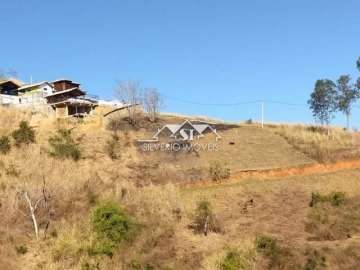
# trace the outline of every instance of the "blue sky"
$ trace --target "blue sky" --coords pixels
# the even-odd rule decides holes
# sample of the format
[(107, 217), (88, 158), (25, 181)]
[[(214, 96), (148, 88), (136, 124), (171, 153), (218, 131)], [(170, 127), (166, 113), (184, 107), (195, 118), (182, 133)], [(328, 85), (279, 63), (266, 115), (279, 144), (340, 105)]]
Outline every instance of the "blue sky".
[[(87, 91), (108, 99), (113, 98), (113, 90), (118, 80), (140, 80), (143, 86), (156, 87), (166, 96), (164, 111), (201, 115), (208, 115), (229, 120), (258, 119), (260, 115), (260, 104), (252, 104), (233, 106), (210, 106), (190, 104), (179, 100), (190, 101), (197, 103), (233, 103), (264, 99), (305, 105), (316, 79), (327, 78), (335, 80), (342, 74), (351, 74), (354, 78), (360, 76), (355, 67), (355, 61), (360, 55), (360, 0), (336, 1), (332, 0), (220, 1), (207, 0), (199, 1), (192, 0), (172, 1), (161, 0), (83, 1), (0, 0), (0, 28), (2, 33), (0, 44), (0, 67), (4, 69), (16, 69), (22, 80), (29, 81), (31, 74), (34, 81), (51, 80), (61, 77), (67, 77), (80, 82)], [(265, 119), (271, 121), (296, 122), (312, 122), (312, 117), (306, 106), (294, 106), (265, 103)], [(360, 126), (360, 109), (354, 109), (353, 126)], [(344, 124), (344, 117), (339, 115), (333, 123)]]

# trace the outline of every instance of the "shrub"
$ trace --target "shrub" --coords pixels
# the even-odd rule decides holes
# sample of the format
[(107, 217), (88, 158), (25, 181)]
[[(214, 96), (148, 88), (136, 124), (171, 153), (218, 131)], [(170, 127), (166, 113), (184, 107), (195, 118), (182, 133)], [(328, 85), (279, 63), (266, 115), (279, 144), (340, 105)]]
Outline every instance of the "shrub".
[(104, 149), (106, 153), (110, 158), (114, 160), (115, 159), (119, 158), (118, 150), (119, 146), (119, 137), (115, 134), (111, 136), (111, 138), (106, 141), (105, 147)]
[(327, 195), (321, 195), (321, 194), (317, 192), (313, 192), (311, 195), (311, 200), (309, 204), (310, 207), (314, 207), (319, 203), (329, 202), (332, 206), (339, 206), (343, 204), (344, 204), (346, 196), (345, 193), (341, 192), (333, 192)]
[(23, 255), (27, 253), (28, 252), (28, 248), (24, 245), (20, 245), (15, 247), (17, 253), (21, 255)]
[(217, 181), (227, 178), (230, 176), (230, 169), (226, 167), (227, 166), (217, 161), (211, 163), (209, 169), (209, 173), (212, 179), (212, 180)]
[(92, 227), (92, 231), (95, 235), (97, 239), (97, 244), (89, 250), (90, 255), (100, 254), (104, 254), (112, 256), (113, 250), (119, 246), (123, 241), (131, 240), (131, 235), (135, 228), (135, 224), (133, 220), (128, 216), (124, 212), (115, 202), (105, 202), (95, 207), (92, 213), (91, 221)]
[(220, 261), (219, 265), (219, 269), (222, 270), (243, 270), (252, 269), (252, 267), (255, 257), (253, 250), (251, 250), (248, 252), (244, 252), (236, 249), (232, 249), (227, 252), (224, 258)]
[(58, 129), (57, 132), (54, 136), (49, 139), (49, 143), (52, 150), (50, 151), (50, 155), (54, 156), (54, 157), (63, 159), (66, 158), (71, 158), (76, 161), (80, 159), (81, 154), (80, 150), (75, 142), (71, 136), (71, 130), (69, 129)]
[(25, 144), (27, 145), (35, 142), (35, 134), (34, 130), (30, 127), (27, 121), (21, 121), (19, 125), (19, 128), (12, 132), (12, 137), (14, 138), (16, 147), (17, 146), (21, 146), (19, 145)]
[(6, 154), (11, 150), (11, 146), (9, 138), (6, 136), (1, 136), (0, 139), (0, 153), (2, 154)]
[[(261, 235), (256, 238), (255, 244), (256, 248), (256, 249), (259, 253), (265, 256), (269, 259), (269, 269), (275, 268), (278, 269), (284, 269), (286, 265), (287, 265), (292, 261), (290, 257), (292, 257), (292, 255), (288, 249), (280, 247), (278, 243), (277, 239), (274, 238), (270, 236), (265, 235)], [(295, 262), (293, 262), (292, 265), (294, 269), (297, 269), (295, 265)]]
[(277, 241), (276, 239), (269, 236), (263, 235), (261, 235), (257, 237), (255, 242), (256, 250), (266, 256), (271, 257), (275, 256), (278, 251)]
[(341, 192), (332, 192), (329, 196), (329, 200), (332, 206), (340, 206), (340, 205), (344, 204), (345, 200), (345, 193)]
[(197, 203), (197, 207), (195, 211), (195, 216), (193, 226), (194, 230), (198, 233), (204, 233), (205, 236), (210, 231), (216, 232), (220, 232), (220, 227), (218, 222), (214, 214), (211, 206), (209, 201), (205, 200), (202, 200)]

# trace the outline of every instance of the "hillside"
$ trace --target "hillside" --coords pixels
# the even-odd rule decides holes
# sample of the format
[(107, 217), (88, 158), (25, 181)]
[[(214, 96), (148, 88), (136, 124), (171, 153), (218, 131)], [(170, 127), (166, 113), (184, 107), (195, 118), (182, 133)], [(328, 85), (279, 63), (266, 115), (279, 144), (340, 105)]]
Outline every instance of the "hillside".
[[(155, 123), (151, 123), (142, 115), (138, 115), (138, 124), (134, 127), (128, 124), (123, 113), (115, 114), (108, 119), (101, 116), (105, 108), (100, 108), (94, 117), (82, 119), (56, 119), (29, 112), (0, 108), (0, 136), (9, 136), (11, 149), (0, 155), (0, 211), (2, 218), (0, 229), (0, 269), (213, 269), (357, 269), (360, 249), (360, 217), (356, 210), (360, 203), (359, 166), (358, 158), (359, 134), (333, 128), (329, 137), (321, 128), (302, 126), (267, 126), (263, 129), (252, 123), (230, 124), (217, 122), (216, 126), (221, 138), (218, 142), (218, 151), (198, 151), (187, 153), (145, 153), (139, 150), (138, 139), (150, 138), (163, 125), (183, 122), (185, 118), (178, 116), (163, 116)], [(23, 119), (28, 122), (35, 135), (34, 142), (17, 144), (12, 135)], [(27, 201), (24, 196), (25, 191), (34, 206), (39, 200), (37, 214), (40, 239), (36, 239)], [(205, 143), (214, 142), (208, 133), (200, 142)]]

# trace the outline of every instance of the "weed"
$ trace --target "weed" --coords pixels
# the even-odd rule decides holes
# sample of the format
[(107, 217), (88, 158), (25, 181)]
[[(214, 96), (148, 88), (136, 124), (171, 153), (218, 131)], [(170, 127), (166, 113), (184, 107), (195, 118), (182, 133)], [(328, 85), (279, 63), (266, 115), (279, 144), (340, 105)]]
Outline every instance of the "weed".
[(12, 137), (13, 137), (15, 141), (15, 145), (19, 147), (19, 146), (23, 144), (27, 145), (35, 142), (35, 134), (34, 130), (30, 127), (27, 121), (21, 121), (19, 125), (19, 128), (12, 132)]
[(9, 138), (6, 136), (1, 136), (0, 139), (0, 153), (2, 154), (6, 154), (11, 150), (11, 146)]
[(343, 204), (344, 204), (346, 196), (345, 193), (341, 192), (333, 192), (327, 195), (321, 195), (321, 194), (317, 192), (313, 192), (311, 195), (311, 200), (309, 204), (310, 207), (314, 207), (319, 203), (323, 203), (328, 202), (333, 206), (339, 206)]
[(261, 235), (257, 237), (255, 241), (255, 244), (257, 251), (265, 255), (265, 256), (272, 257), (276, 256), (278, 251), (277, 240), (274, 238), (269, 236), (263, 235)]
[(17, 254), (22, 255), (26, 254), (28, 252), (28, 248), (24, 245), (20, 245), (15, 247)]
[(332, 206), (340, 206), (340, 205), (344, 204), (345, 200), (345, 193), (341, 192), (332, 192), (329, 196), (329, 200)]
[(53, 149), (50, 151), (50, 155), (54, 156), (54, 157), (62, 159), (67, 158), (71, 158), (76, 161), (80, 159), (81, 153), (79, 148), (71, 136), (71, 130), (69, 129), (57, 129), (57, 134), (50, 138), (49, 141), (50, 147)]

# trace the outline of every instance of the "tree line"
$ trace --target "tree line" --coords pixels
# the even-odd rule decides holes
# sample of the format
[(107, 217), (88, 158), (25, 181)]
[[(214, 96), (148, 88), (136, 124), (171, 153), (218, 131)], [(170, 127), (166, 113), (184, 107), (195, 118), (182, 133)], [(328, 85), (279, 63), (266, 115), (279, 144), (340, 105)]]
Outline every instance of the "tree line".
[[(352, 106), (360, 97), (360, 76), (354, 83), (350, 75), (341, 75), (335, 82), (329, 79), (320, 79), (316, 81), (315, 86), (308, 102), (310, 108), (315, 119), (323, 125), (329, 125), (335, 114), (338, 110), (339, 111), (346, 115), (347, 129), (350, 129), (350, 119), (352, 111)], [(357, 68), (360, 72), (360, 56), (356, 63)]]

